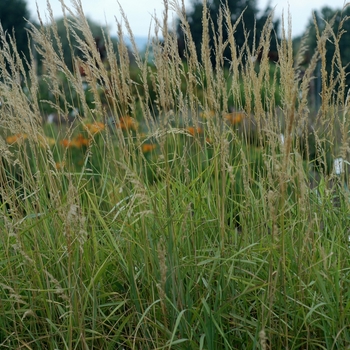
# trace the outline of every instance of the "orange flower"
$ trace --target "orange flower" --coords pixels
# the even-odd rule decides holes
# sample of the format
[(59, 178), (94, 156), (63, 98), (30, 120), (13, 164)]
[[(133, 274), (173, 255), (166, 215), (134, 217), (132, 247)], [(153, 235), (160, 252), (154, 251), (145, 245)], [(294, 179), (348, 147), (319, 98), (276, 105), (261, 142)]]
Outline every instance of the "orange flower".
[(212, 110), (208, 110), (210, 111), (204, 111), (200, 113), (200, 117), (205, 119), (209, 119), (215, 116), (215, 112)]
[(85, 124), (85, 126), (84, 127), (93, 135), (102, 131), (103, 129), (104, 131), (105, 125), (101, 122), (95, 122), (91, 124)]
[(239, 123), (243, 120), (245, 116), (243, 112), (235, 112), (231, 113), (224, 115), (224, 118), (232, 125), (238, 124)]
[(124, 116), (119, 119), (119, 123), (117, 123), (117, 128), (119, 128), (123, 130), (130, 130), (128, 129), (136, 130), (137, 128), (137, 124), (134, 118), (133, 118), (129, 116)]
[(48, 137), (44, 135), (40, 135), (39, 133), (38, 138), (38, 140), (39, 144), (43, 147), (45, 147), (47, 143), (50, 147), (51, 146), (55, 145), (56, 142), (54, 138)]
[(65, 139), (61, 140), (60, 144), (67, 148), (71, 148), (73, 147), (80, 148), (83, 146), (88, 146), (89, 142), (89, 140), (85, 138), (84, 138), (82, 134), (79, 134), (79, 135), (71, 140)]
[(65, 166), (65, 162), (56, 162), (55, 165), (57, 170), (60, 170), (64, 168)]
[(89, 144), (89, 139), (85, 138), (82, 134), (78, 134), (76, 138), (73, 140), (71, 140), (75, 142), (75, 146), (78, 148), (82, 147), (83, 146), (88, 146)]
[(193, 136), (195, 136), (196, 134), (200, 134), (204, 131), (199, 127), (195, 128), (196, 127), (187, 127), (186, 130)]
[(6, 138), (6, 142), (11, 145), (19, 141), (27, 139), (27, 135), (25, 134), (17, 134), (15, 135), (9, 136)]
[(207, 137), (206, 139), (206, 143), (211, 145), (212, 144), (212, 140), (211, 139)]
[(142, 147), (142, 151), (143, 153), (147, 153), (151, 152), (156, 149), (157, 146), (154, 144), (143, 144)]
[(67, 139), (64, 139), (60, 141), (60, 144), (66, 148), (71, 147), (71, 143), (73, 142)]

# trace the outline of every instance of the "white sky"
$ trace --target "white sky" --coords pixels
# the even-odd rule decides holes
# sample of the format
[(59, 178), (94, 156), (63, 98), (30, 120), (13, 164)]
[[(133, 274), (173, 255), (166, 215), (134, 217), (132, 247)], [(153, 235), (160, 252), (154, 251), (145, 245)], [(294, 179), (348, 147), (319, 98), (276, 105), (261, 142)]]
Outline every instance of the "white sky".
[[(259, 9), (264, 9), (269, 1), (272, 7), (276, 6), (275, 18), (280, 18), (284, 9), (285, 19), (287, 22), (288, 5), (292, 16), (292, 32), (293, 36), (299, 35), (303, 33), (310, 18), (313, 10), (321, 8), (325, 6), (329, 6), (335, 9), (341, 9), (347, 1), (341, 0), (333, 0), (331, 1), (322, 0), (258, 0)], [(163, 0), (118, 0), (127, 16), (135, 36), (147, 36), (152, 18), (155, 12), (158, 18), (162, 18), (163, 8)], [(115, 17), (121, 19), (117, 0), (81, 0), (86, 16), (103, 25), (107, 22), (112, 35), (116, 34), (116, 30)], [(38, 4), (40, 12), (44, 19), (47, 6), (47, 0), (27, 0), (28, 8), (33, 19), (37, 19), (36, 8), (36, 1)], [(62, 13), (60, 0), (50, 0), (55, 17), (61, 17)], [(65, 0), (65, 3), (71, 7), (71, 0)], [(185, 4), (189, 6), (191, 0), (185, 0)]]

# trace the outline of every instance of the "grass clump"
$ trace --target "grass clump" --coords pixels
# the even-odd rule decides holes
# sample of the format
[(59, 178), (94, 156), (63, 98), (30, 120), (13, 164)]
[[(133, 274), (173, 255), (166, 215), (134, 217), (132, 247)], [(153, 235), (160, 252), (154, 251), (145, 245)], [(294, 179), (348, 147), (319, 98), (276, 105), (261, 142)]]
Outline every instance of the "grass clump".
[[(197, 55), (186, 20), (176, 2), (165, 2), (164, 25), (156, 22), (161, 31), (150, 44), (154, 53), (154, 67), (134, 49), (136, 67), (131, 68), (127, 49), (121, 39), (116, 53), (107, 33), (105, 37), (107, 61), (102, 61), (79, 2), (73, 1), (74, 12), (67, 7), (66, 28), (79, 44), (80, 54), (72, 57), (72, 70), (67, 67), (59, 42), (51, 13), (52, 29), (30, 27), (33, 46), (30, 61), (22, 61), (8, 37), (1, 31), (0, 80), (1, 163), (0, 256), (0, 344), (3, 349), (227, 349), (275, 348), (345, 349), (350, 340), (349, 286), (349, 196), (347, 170), (349, 117), (345, 80), (328, 75), (322, 70), (322, 106), (317, 113), (310, 112), (308, 96), (317, 61), (325, 61), (324, 42), (332, 32), (331, 27), (318, 38), (319, 44), (304, 75), (299, 74), (301, 59), (292, 50), (291, 32), (283, 32), (278, 48), (279, 62), (272, 67), (264, 53), (258, 67), (253, 58), (270, 45), (270, 18), (255, 49), (247, 46), (238, 52), (232, 34), (225, 43), (218, 32), (213, 50), (217, 60), (213, 63), (208, 36), (203, 36), (201, 58)], [(178, 55), (177, 40), (166, 24), (169, 4), (177, 10), (186, 40), (186, 64)], [(219, 22), (233, 34), (235, 27), (224, 7)], [(42, 56), (43, 74), (37, 76), (34, 49)], [(227, 63), (220, 59), (225, 47), (230, 47), (232, 59)], [(334, 173), (332, 160), (342, 156), (342, 169)], [(55, 123), (47, 124), (42, 111), (54, 112)], [(205, 9), (203, 23), (206, 30), (210, 24)], [(336, 49), (333, 63), (342, 62)], [(43, 95), (42, 85), (50, 92)]]

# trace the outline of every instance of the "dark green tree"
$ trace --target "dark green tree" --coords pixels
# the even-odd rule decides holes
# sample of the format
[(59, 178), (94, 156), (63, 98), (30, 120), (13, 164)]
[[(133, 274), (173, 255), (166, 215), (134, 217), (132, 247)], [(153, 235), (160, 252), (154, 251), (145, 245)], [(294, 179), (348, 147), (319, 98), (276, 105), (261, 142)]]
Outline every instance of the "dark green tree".
[[(72, 57), (81, 57), (81, 51), (79, 48), (80, 46), (77, 41), (75, 37), (72, 33), (68, 33), (63, 18), (56, 20), (57, 30), (62, 47), (65, 62), (67, 66), (73, 70)], [(94, 38), (96, 43), (96, 45), (101, 54), (101, 58), (104, 59), (106, 54), (105, 48), (105, 44), (103, 41), (103, 33), (107, 34), (107, 28), (101, 26), (97, 23), (90, 19), (87, 19), (89, 27)], [(80, 38), (80, 39), (84, 40), (84, 36), (82, 32), (76, 29), (76, 33)], [(68, 18), (69, 21), (74, 21), (72, 18)], [(117, 42), (115, 39), (115, 46)]]
[(28, 42), (26, 29), (27, 25), (26, 19), (29, 19), (29, 14), (25, 0), (0, 0), (0, 21), (3, 29), (8, 35), (12, 36), (14, 32), (17, 45), (17, 50), (21, 53), (28, 54)]
[[(231, 15), (231, 20), (233, 24), (238, 20), (239, 16), (243, 13), (242, 19), (238, 25), (235, 34), (235, 39), (238, 49), (244, 46), (247, 37), (247, 43), (251, 49), (255, 38), (257, 44), (260, 38), (261, 32), (266, 21), (272, 10), (269, 5), (260, 15), (256, 0), (239, 0), (237, 1), (226, 1)], [(203, 8), (203, 0), (192, 0), (192, 5), (190, 10), (185, 14), (190, 27), (192, 37), (194, 41), (199, 58), (200, 56), (201, 45), (203, 30), (202, 24)], [(226, 6), (225, 0), (209, 0), (207, 3), (209, 14), (213, 22), (213, 28), (210, 28), (209, 35), (212, 37), (218, 30), (218, 18), (220, 10)], [(279, 21), (274, 21), (274, 29), (269, 50), (277, 51), (277, 47), (275, 34), (278, 32)], [(183, 33), (181, 29), (181, 23), (179, 23), (177, 29), (179, 40), (179, 45), (180, 55), (183, 56), (184, 40)], [(225, 23), (223, 23), (223, 40), (225, 41), (228, 36)], [(229, 47), (224, 54), (229, 59)], [(254, 26), (256, 29), (256, 36), (254, 39)]]
[[(346, 85), (349, 86), (350, 82), (350, 48), (349, 44), (350, 40), (350, 7), (346, 7), (342, 10), (334, 10), (327, 6), (314, 13), (314, 18), (311, 18), (308, 25), (308, 45), (309, 49), (306, 53), (305, 58), (306, 63), (309, 61), (313, 53), (317, 47), (316, 25), (321, 36), (326, 28), (328, 22), (331, 26), (331, 30), (327, 35), (327, 40), (324, 40), (326, 52), (325, 57), (326, 65), (326, 69), (328, 76), (328, 82), (332, 79), (336, 79), (339, 74), (340, 61), (336, 57), (337, 46), (339, 46), (341, 65), (346, 73)], [(316, 75), (320, 73), (317, 71)]]

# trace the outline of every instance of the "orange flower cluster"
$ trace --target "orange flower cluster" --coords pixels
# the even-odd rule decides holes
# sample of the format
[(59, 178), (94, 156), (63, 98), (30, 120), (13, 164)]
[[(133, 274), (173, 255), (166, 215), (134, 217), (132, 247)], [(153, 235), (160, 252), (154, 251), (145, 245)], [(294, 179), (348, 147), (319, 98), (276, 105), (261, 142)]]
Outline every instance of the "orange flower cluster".
[(229, 124), (234, 125), (238, 124), (239, 123), (245, 118), (245, 114), (242, 112), (235, 112), (227, 114), (224, 117)]
[(27, 135), (25, 134), (17, 134), (15, 135), (9, 136), (6, 138), (6, 142), (11, 145), (19, 141), (27, 139)]
[(56, 162), (55, 165), (57, 170), (61, 170), (64, 169), (65, 165), (65, 162)]
[(39, 144), (44, 148), (47, 143), (50, 147), (51, 146), (55, 145), (56, 142), (54, 138), (48, 137), (44, 135), (40, 135), (39, 133), (38, 138), (38, 140)]
[(134, 118), (133, 118), (129, 116), (125, 116), (120, 118), (119, 119), (119, 123), (117, 123), (117, 128), (119, 128), (123, 130), (136, 130), (137, 128), (137, 123)]
[(210, 111), (204, 111), (200, 113), (200, 117), (205, 119), (209, 119), (214, 117), (215, 116), (215, 112), (212, 110), (208, 110)]
[(192, 127), (187, 127), (186, 130), (193, 136), (198, 135), (196, 134), (201, 134), (203, 132), (202, 128), (198, 127), (197, 128), (190, 126)]
[(147, 153), (151, 152), (156, 149), (157, 146), (154, 144), (143, 144), (142, 147), (142, 151), (143, 153)]
[(74, 138), (70, 140), (66, 139), (61, 140), (60, 144), (67, 148), (73, 148), (71, 147), (80, 148), (84, 146), (88, 146), (89, 144), (89, 139), (85, 138), (81, 133)]
[(84, 125), (85, 129), (89, 131), (92, 135), (96, 134), (104, 130), (105, 129), (105, 125), (101, 122), (95, 122), (93, 123), (89, 123)]

